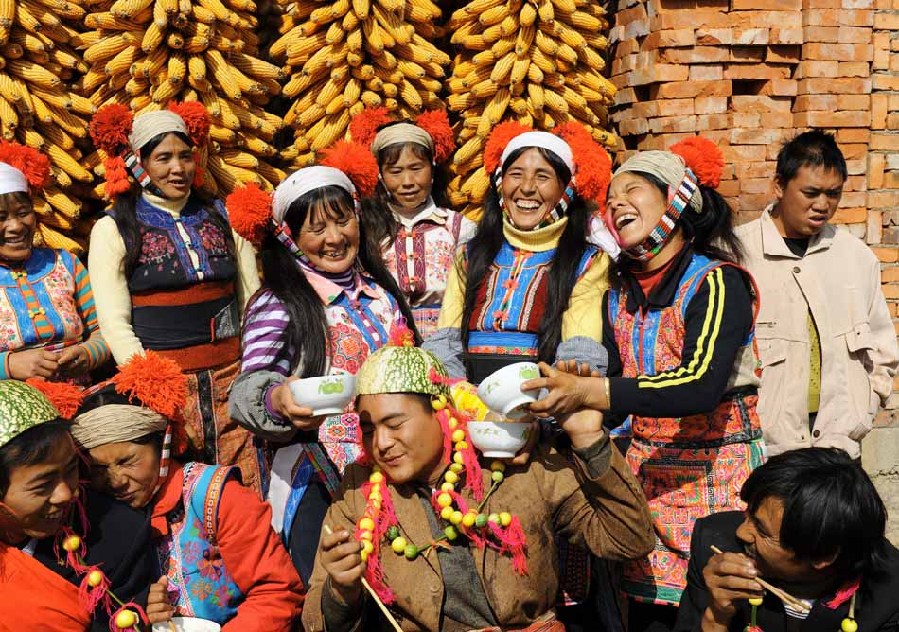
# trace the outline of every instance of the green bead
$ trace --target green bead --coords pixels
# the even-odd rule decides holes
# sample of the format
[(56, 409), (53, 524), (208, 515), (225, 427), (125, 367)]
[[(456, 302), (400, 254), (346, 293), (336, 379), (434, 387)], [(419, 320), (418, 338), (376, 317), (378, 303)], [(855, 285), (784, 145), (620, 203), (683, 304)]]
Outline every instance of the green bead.
[(485, 514), (478, 514), (475, 521), (475, 526), (478, 528), (484, 528), (487, 524), (488, 520), (488, 516)]
[(504, 478), (504, 473), (500, 471), (493, 471), (491, 474), (492, 481), (497, 484), (502, 482)]
[(444, 533), (448, 540), (452, 541), (456, 539), (459, 535), (457, 529), (453, 525), (449, 525), (444, 529)]
[(500, 522), (500, 517), (498, 514), (492, 513), (487, 518), (488, 522), (491, 522), (495, 524), (499, 524)]
[(413, 560), (417, 557), (419, 552), (417, 548), (414, 544), (409, 544), (405, 549), (404, 554), (405, 558), (409, 560)]
[(394, 525), (394, 526), (389, 527), (386, 533), (387, 539), (392, 542), (394, 540), (400, 535), (398, 527)]

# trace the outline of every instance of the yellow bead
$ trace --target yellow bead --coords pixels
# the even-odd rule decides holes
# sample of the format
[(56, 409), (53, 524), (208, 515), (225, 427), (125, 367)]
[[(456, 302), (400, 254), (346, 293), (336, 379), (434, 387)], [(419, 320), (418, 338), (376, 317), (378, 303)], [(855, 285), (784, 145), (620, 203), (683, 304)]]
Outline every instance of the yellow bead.
[(437, 500), (437, 504), (441, 507), (446, 507), (452, 504), (452, 498), (450, 494), (444, 492), (439, 494)]
[(80, 548), (81, 544), (81, 540), (79, 536), (75, 535), (71, 535), (66, 538), (63, 542), (62, 546), (64, 550), (68, 552), (72, 552), (76, 551)]
[(434, 411), (441, 411), (446, 408), (447, 401), (445, 396), (442, 395), (432, 400), (431, 404)]
[(369, 556), (369, 553), (364, 550), (361, 550), (360, 553), (361, 562), (366, 563)]
[(88, 584), (92, 587), (97, 587), (102, 583), (104, 576), (102, 572), (98, 570), (92, 570), (88, 575), (87, 580)]
[(464, 465), (464, 459), (463, 455), (459, 452), (455, 452), (453, 455), (453, 461), (458, 464), (463, 465)]
[(450, 522), (455, 525), (462, 523), (464, 516), (460, 511), (453, 511), (449, 519)]
[(841, 621), (841, 628), (842, 632), (857, 632), (858, 628), (857, 622), (854, 619), (846, 618)]
[(373, 531), (375, 528), (375, 524), (373, 520), (369, 517), (363, 517), (359, 522), (359, 528), (364, 531)]
[(360, 539), (364, 541), (371, 541), (372, 539), (372, 532), (370, 531), (362, 531), (359, 536)]
[(372, 466), (372, 471), (376, 473), (379, 472), (381, 472), (381, 469), (379, 465), (376, 464)]
[(125, 609), (127, 610), (122, 610), (115, 616), (115, 624), (117, 628), (122, 629), (133, 627), (138, 621), (138, 617), (134, 611)]
[(381, 507), (382, 502), (380, 497), (376, 499), (370, 499), (370, 503), (372, 508), (379, 510)]
[(458, 426), (458, 422), (457, 418), (451, 417), (448, 422), (448, 426), (450, 430), (455, 430)]
[(453, 483), (445, 482), (443, 483), (442, 483), (440, 487), (441, 491), (446, 492), (452, 491), (455, 489), (455, 485)]
[(369, 481), (374, 484), (379, 484), (384, 481), (384, 475), (379, 472), (374, 472), (369, 476)]
[(508, 526), (511, 522), (512, 518), (511, 514), (507, 512), (501, 512), (499, 515), (500, 520), (500, 524), (504, 527)]
[(391, 544), (392, 550), (397, 554), (403, 554), (407, 545), (407, 541), (402, 537), (396, 537)]
[(368, 554), (370, 554), (374, 549), (372, 542), (368, 540), (362, 540), (361, 544), (362, 546), (362, 551)]
[(376, 500), (380, 501), (382, 498), (382, 496), (379, 490), (372, 490), (369, 495), (369, 500), (373, 500), (372, 501)]
[(464, 441), (460, 441), (455, 444), (455, 449), (459, 451), (465, 450), (469, 447), (467, 442), (463, 440)]
[(473, 512), (469, 512), (463, 517), (462, 522), (463, 526), (467, 528), (472, 527), (475, 523), (477, 516), (477, 514)]
[(459, 478), (457, 474), (451, 470), (444, 473), (444, 478), (446, 482), (454, 485), (458, 482)]
[(501, 461), (493, 461), (490, 466), (490, 469), (495, 472), (495, 471), (504, 472), (506, 468), (505, 464)]
[(454, 510), (451, 506), (446, 506), (448, 507), (443, 507), (441, 510), (441, 518), (445, 520), (449, 520)]
[(451, 463), (449, 469), (455, 473), (457, 474), (461, 473), (464, 469), (464, 465), (459, 463)]
[(502, 482), (504, 478), (504, 473), (501, 471), (494, 471), (492, 472), (491, 473), (491, 477), (492, 481), (498, 484)]
[(455, 443), (465, 440), (465, 433), (462, 429), (457, 429), (453, 431), (451, 438), (454, 443)]
[(757, 597), (753, 598), (749, 598), (748, 601), (751, 606), (757, 607), (762, 605), (764, 600), (760, 597)]

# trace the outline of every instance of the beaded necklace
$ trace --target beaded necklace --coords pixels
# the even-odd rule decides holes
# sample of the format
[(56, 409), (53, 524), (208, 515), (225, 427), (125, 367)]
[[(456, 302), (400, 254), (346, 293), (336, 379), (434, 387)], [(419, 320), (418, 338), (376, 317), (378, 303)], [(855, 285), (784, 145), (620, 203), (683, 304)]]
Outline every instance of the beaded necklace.
[[(848, 615), (841, 621), (840, 632), (857, 632), (858, 628), (858, 624), (855, 619), (855, 610), (858, 585), (856, 584), (848, 589), (851, 590), (850, 605)], [(748, 601), (751, 607), (749, 624), (744, 628), (744, 632), (765, 632), (757, 623), (757, 610), (763, 603), (763, 598), (758, 598), (750, 598)], [(824, 604), (831, 608), (837, 608), (841, 602), (839, 596), (833, 600), (833, 601)]]
[[(97, 565), (89, 566), (85, 561), (87, 550), (82, 537), (78, 535), (69, 527), (64, 527), (57, 536), (54, 548), (59, 563), (69, 566), (81, 579), (79, 587), (79, 600), (89, 613), (93, 613), (100, 605), (110, 617), (110, 630), (119, 630), (123, 632), (141, 632), (140, 624), (150, 625), (144, 609), (134, 602), (123, 602), (111, 591), (111, 582)], [(87, 532), (87, 521), (80, 503), (75, 502), (81, 515), (82, 531)], [(65, 551), (65, 563), (59, 550)]]
[[(384, 583), (379, 560), (381, 542), (386, 541), (394, 553), (412, 561), (422, 554), (437, 548), (447, 547), (463, 538), (467, 539), (479, 548), (486, 546), (511, 557), (516, 574), (527, 574), (525, 534), (517, 517), (508, 512), (486, 514), (481, 512), (489, 498), (504, 480), (505, 464), (495, 460), (491, 465), (491, 486), (485, 495), (480, 467), (470, 441), (466, 417), (451, 407), (445, 394), (432, 399), (432, 406), (443, 429), (445, 440), (445, 456), (452, 451), (450, 462), (440, 487), (432, 491), (431, 503), (436, 514), (447, 523), (441, 535), (427, 544), (416, 545), (401, 535), (386, 477), (376, 464), (367, 482), (362, 485), (362, 492), (367, 500), (366, 506), (355, 528), (354, 535), (361, 544), (361, 557), (366, 566), (366, 578), (383, 602), (387, 604), (394, 603), (394, 594)], [(465, 477), (464, 485), (479, 503), (472, 508), (456, 489)]]

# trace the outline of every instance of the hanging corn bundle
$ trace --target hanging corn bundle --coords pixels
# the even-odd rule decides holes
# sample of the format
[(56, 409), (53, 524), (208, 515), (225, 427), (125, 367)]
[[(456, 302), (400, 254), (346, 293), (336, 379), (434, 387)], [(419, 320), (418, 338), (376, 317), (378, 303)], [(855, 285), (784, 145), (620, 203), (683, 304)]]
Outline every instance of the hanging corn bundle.
[[(83, 53), (89, 69), (80, 84), (81, 93), (89, 96), (96, 107), (114, 102), (126, 105), (136, 113), (164, 108), (171, 100), (200, 101), (205, 105), (212, 119), (206, 167), (209, 175), (205, 182), (214, 193), (227, 194), (240, 182), (256, 182), (267, 189), (281, 181), (285, 174), (270, 164), (277, 152), (272, 141), (283, 123), (279, 117), (264, 110), (269, 100), (280, 92), (281, 68), (258, 58), (256, 5), (253, 0), (116, 0), (93, 7), (101, 10), (84, 16), (85, 27), (92, 30), (84, 34), (91, 44)], [(99, 170), (105, 155), (95, 155), (91, 161)], [(95, 192), (105, 197), (102, 183)]]
[(441, 18), (441, 9), (430, 0), (338, 0), (331, 2), (301, 1), (285, 3), (285, 13), (281, 28), (282, 36), (271, 46), (271, 59), (285, 63), (291, 77), (283, 89), (284, 96), (295, 99), (284, 121), (296, 129), (295, 143), (283, 155), (297, 167), (308, 165), (314, 160), (315, 153), (345, 137), (351, 118), (366, 108), (382, 106), (399, 118), (414, 117), (426, 109), (443, 108), (439, 95), (450, 58), (431, 42), (441, 34), (433, 24)]
[(596, 141), (608, 147), (616, 146), (615, 136), (606, 130), (608, 123), (607, 109), (611, 104), (616, 89), (602, 74), (608, 41), (601, 33), (608, 28), (604, 10), (596, 0), (473, 0), (452, 14), (449, 25), (453, 42), (460, 50), (454, 60), (448, 100), (449, 109), (462, 115), (457, 128), (458, 148), (451, 166), (455, 175), (450, 185), (450, 200), (455, 207), (476, 213), (490, 183), (483, 167), (483, 149), (491, 129), (503, 120), (512, 119), (537, 129), (548, 130), (571, 120), (582, 123)]

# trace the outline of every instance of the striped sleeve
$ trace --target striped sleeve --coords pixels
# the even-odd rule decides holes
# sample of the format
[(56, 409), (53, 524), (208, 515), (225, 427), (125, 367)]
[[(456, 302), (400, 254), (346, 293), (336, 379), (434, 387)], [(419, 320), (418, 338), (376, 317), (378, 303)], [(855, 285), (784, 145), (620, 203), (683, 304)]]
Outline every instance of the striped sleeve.
[(80, 260), (67, 252), (63, 256), (71, 257), (75, 288), (75, 300), (78, 311), (85, 328), (83, 347), (88, 352), (90, 369), (92, 370), (107, 362), (111, 356), (109, 347), (102, 336), (99, 328), (93, 292), (88, 272)]
[(731, 266), (722, 266), (709, 273), (688, 305), (685, 317), (685, 338), (680, 365), (655, 375), (643, 375), (632, 378), (610, 378), (610, 402), (612, 413), (633, 414), (658, 417), (676, 417), (712, 411), (720, 401), (725, 392), (735, 359), (752, 326), (752, 298), (742, 272)]
[(276, 372), (286, 377), (291, 374), (291, 359), (294, 353), (293, 349), (288, 347), (286, 330), (289, 326), (289, 316), (282, 303), (270, 291), (266, 290), (253, 297), (247, 307), (243, 327), (241, 369), (241, 373), (264, 370)]

